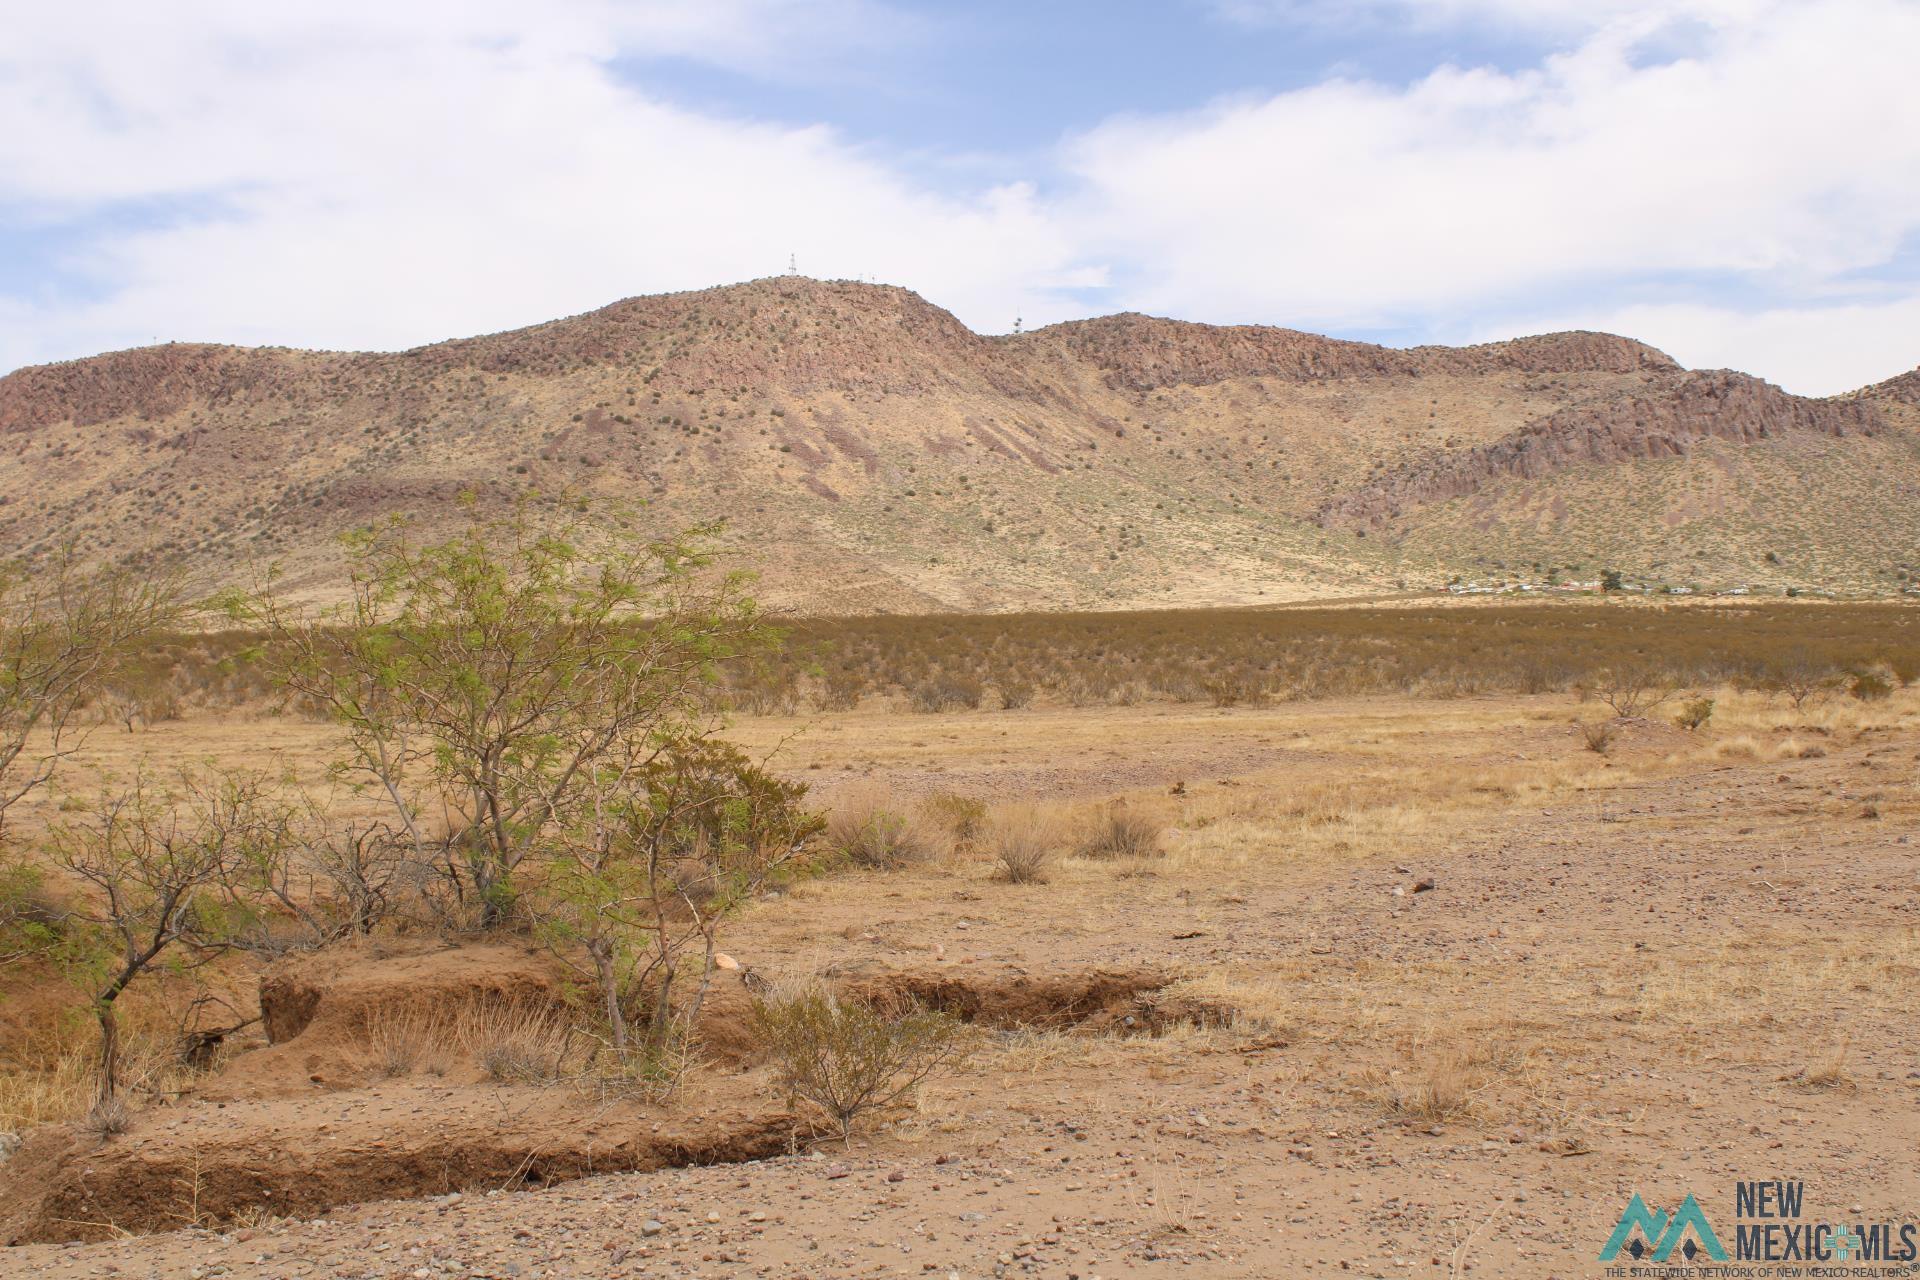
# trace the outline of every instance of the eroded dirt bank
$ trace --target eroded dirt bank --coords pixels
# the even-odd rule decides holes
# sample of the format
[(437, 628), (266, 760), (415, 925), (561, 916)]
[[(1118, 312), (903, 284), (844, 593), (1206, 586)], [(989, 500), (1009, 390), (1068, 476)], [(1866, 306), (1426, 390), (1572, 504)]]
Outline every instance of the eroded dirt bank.
[[(638, 1171), (557, 1181), (583, 1169), (496, 1137), (518, 1124), (579, 1134), (590, 1130), (563, 1093), (449, 1079), (339, 1080), (286, 1054), (329, 1018), (324, 998), (300, 1034), (258, 1054), (289, 1093), (160, 1109), (74, 1167), (107, 1181), (151, 1156), (152, 1226), (187, 1221), (191, 1155), (233, 1143), (311, 1182), (331, 1148), (367, 1153), (357, 1186), (373, 1190), (399, 1116), (498, 1155), (456, 1198), (329, 1208), (320, 1223), (255, 1212), (242, 1223), (71, 1247), (40, 1243), (0, 1253), (5, 1274), (167, 1276), (813, 1276), (1587, 1276), (1630, 1195), (1670, 1206), (1691, 1192), (1717, 1226), (1732, 1223), (1737, 1179), (1791, 1177), (1823, 1220), (1910, 1222), (1920, 1210), (1920, 1041), (1910, 1021), (1920, 986), (1920, 728), (1913, 716), (1694, 736), (1648, 731), (1602, 762), (1570, 741), (1565, 709), (1514, 700), (1398, 719), (1385, 708), (1312, 724), (1278, 765), (1189, 782), (1167, 857), (1148, 868), (1067, 862), (1047, 885), (998, 885), (976, 864), (816, 881), (752, 910), (729, 946), (752, 975), (826, 971), (879, 997), (911, 993), (974, 1017), (987, 1044), (964, 1071), (935, 1081), (914, 1113), (883, 1135), (737, 1164), (655, 1169), (690, 1132), (670, 1115), (600, 1113), (595, 1131), (630, 1143)], [(746, 1055), (722, 1063), (686, 1107), (774, 1124), (782, 1109)], [(1220, 732), (1275, 733), (1269, 717), (1215, 717)], [(297, 1099), (300, 1118), (271, 1121), (260, 1111)], [(1155, 1024), (1171, 1001), (1187, 1014)]]

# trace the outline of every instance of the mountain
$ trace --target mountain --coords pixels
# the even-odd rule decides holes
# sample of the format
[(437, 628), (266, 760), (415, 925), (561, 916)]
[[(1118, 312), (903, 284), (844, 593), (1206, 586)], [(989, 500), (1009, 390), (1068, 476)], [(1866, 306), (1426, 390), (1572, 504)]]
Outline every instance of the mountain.
[(213, 578), (238, 578), (277, 560), (296, 589), (324, 596), (337, 584), (334, 535), (391, 511), (441, 522), (464, 490), (501, 505), (523, 490), (644, 499), (643, 520), (665, 527), (724, 515), (739, 554), (763, 571), (769, 600), (819, 610), (1044, 608), (1268, 602), (1501, 577), (1597, 576), (1604, 566), (1656, 581), (1892, 591), (1913, 576), (1920, 532), (1920, 370), (1841, 398), (1807, 400), (1740, 373), (1688, 371), (1647, 345), (1603, 333), (1561, 333), (1478, 346), (1396, 349), (1267, 327), (1218, 327), (1123, 314), (989, 338), (904, 289), (784, 277), (695, 292), (637, 298), (569, 319), (397, 353), (337, 353), (174, 344), (19, 370), (0, 380), (0, 555), (34, 557), (70, 539), (88, 557), (179, 556)]

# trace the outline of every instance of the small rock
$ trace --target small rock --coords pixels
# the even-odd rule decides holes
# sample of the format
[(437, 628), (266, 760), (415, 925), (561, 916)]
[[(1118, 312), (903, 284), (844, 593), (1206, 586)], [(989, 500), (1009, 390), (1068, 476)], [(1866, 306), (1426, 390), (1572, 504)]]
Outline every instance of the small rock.
[(1411, 891), (1416, 894), (1431, 891), (1436, 888), (1436, 880), (1432, 877), (1423, 877), (1415, 881)]
[(642, 1235), (649, 1237), (657, 1235), (665, 1230), (665, 1225), (660, 1221), (653, 1219), (647, 1219), (641, 1226)]

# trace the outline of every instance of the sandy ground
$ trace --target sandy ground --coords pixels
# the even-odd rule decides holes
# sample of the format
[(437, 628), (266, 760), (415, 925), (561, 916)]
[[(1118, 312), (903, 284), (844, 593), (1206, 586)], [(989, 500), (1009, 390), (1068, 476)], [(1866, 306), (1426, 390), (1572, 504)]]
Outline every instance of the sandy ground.
[[(726, 945), (754, 972), (773, 975), (824, 969), (1026, 975), (1147, 966), (1180, 974), (1178, 991), (1235, 1009), (1233, 1023), (1129, 1038), (1043, 1029), (993, 1032), (965, 1068), (930, 1084), (913, 1112), (885, 1131), (755, 1163), (592, 1177), (537, 1189), (472, 1186), (453, 1198), (340, 1207), (318, 1222), (253, 1215), (248, 1226), (0, 1252), (0, 1274), (63, 1276), (1048, 1276), (1601, 1276), (1601, 1249), (1632, 1194), (1668, 1208), (1693, 1193), (1731, 1251), (1737, 1180), (1803, 1180), (1810, 1220), (1867, 1224), (1920, 1220), (1920, 850), (1920, 701), (1908, 691), (1887, 703), (1791, 711), (1735, 700), (1698, 736), (1656, 721), (1632, 726), (1610, 759), (1580, 749), (1569, 698), (1349, 702), (1224, 712), (1158, 708), (745, 722), (740, 735), (827, 790), (852, 778), (1001, 799), (1133, 796), (1171, 821), (1165, 858), (1126, 866), (1069, 858), (1044, 885), (1008, 886), (967, 857), (900, 874), (835, 875), (752, 907)], [(124, 764), (128, 750), (255, 759), (271, 747), (304, 775), (325, 757), (324, 732), (283, 722), (189, 723), (96, 742), (97, 762)], [(528, 1105), (514, 1092), (412, 1081), (318, 1098), (287, 1126), (387, 1124), (410, 1112)], [(172, 1124), (178, 1142), (194, 1141), (191, 1103), (149, 1112), (125, 1143)]]

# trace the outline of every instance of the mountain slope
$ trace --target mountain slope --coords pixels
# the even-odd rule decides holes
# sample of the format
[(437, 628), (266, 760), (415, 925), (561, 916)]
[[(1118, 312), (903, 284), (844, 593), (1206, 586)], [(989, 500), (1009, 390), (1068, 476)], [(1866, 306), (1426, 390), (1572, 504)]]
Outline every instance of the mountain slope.
[(1677, 581), (1894, 588), (1920, 539), (1920, 503), (1894, 500), (1920, 482), (1920, 413), (1901, 378), (1832, 402), (1799, 399), (1741, 374), (1687, 372), (1651, 347), (1609, 334), (1558, 334), (1474, 347), (1393, 349), (1272, 328), (1217, 327), (1123, 315), (986, 338), (904, 289), (782, 278), (690, 293), (631, 299), (576, 318), (398, 353), (325, 353), (176, 344), (21, 370), (0, 380), (0, 554), (34, 556), (70, 539), (88, 556), (181, 556), (215, 579), (276, 559), (301, 589), (326, 595), (334, 583), (333, 535), (392, 510), (440, 521), (463, 489), (500, 504), (524, 490), (645, 500), (643, 523), (665, 526), (725, 515), (740, 553), (765, 571), (770, 599), (817, 609), (1008, 608), (1273, 601), (1563, 567), (1593, 577), (1602, 565)]

